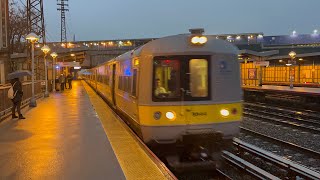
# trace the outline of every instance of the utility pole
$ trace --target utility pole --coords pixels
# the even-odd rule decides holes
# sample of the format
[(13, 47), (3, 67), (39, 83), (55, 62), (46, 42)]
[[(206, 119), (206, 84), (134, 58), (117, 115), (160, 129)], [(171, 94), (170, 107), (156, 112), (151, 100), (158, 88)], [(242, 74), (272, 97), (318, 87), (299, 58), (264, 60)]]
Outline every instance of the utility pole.
[(65, 18), (65, 12), (68, 11), (69, 11), (68, 6), (69, 6), (68, 4), (68, 0), (57, 0), (57, 5), (60, 7), (56, 9), (61, 12), (61, 42), (67, 42), (66, 23)]

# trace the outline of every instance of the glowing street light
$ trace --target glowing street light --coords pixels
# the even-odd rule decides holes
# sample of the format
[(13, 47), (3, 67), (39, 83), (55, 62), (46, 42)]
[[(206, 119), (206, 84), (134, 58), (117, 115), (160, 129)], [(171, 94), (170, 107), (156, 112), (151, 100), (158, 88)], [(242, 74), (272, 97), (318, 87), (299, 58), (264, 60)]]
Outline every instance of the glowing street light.
[(313, 34), (317, 35), (318, 34), (318, 30), (316, 28), (313, 32)]
[(34, 87), (34, 77), (35, 79), (34, 72), (34, 43), (38, 41), (39, 39), (39, 38), (35, 33), (31, 33), (27, 35), (26, 38), (31, 44), (32, 61), (31, 65), (32, 71), (32, 95), (29, 106), (31, 107), (35, 107), (37, 106), (35, 98)]
[(293, 73), (294, 71), (294, 67), (292, 65), (294, 64), (294, 60), (296, 56), (296, 53), (294, 51), (290, 51), (292, 52), (289, 52), (289, 57), (290, 55), (291, 61), (287, 63), (291, 65), (289, 65), (289, 69), (290, 77), (289, 75), (290, 79), (290, 89), (294, 88), (293, 87), (293, 83), (294, 77)]
[(56, 90), (55, 83), (56, 85), (55, 81), (55, 77), (56, 75), (55, 74), (56, 68), (54, 68), (56, 59), (58, 55), (56, 52), (54, 52), (50, 54), (53, 59), (52, 65), (53, 77), (53, 90), (51, 91), (55, 92)]
[(46, 57), (48, 53), (49, 53), (51, 49), (46, 45), (45, 45), (40, 49), (44, 52), (44, 56), (45, 70), (45, 88), (46, 88), (45, 92), (44, 97), (49, 97), (48, 86), (48, 79), (47, 75), (48, 71), (47, 68), (47, 64)]
[(294, 30), (292, 33), (293, 38), (294, 37), (297, 36), (297, 32)]

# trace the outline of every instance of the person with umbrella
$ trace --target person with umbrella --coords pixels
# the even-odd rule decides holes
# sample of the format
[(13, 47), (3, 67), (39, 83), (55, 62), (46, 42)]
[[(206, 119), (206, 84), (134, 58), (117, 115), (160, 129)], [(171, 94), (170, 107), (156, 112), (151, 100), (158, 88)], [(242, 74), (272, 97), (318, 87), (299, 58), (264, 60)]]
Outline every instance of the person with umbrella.
[[(30, 71), (24, 70), (19, 70), (8, 74), (7, 78), (10, 79), (10, 82), (12, 86), (13, 92), (13, 96), (10, 97), (13, 103), (12, 112), (12, 118), (14, 118), (25, 119), (25, 118), (21, 113), (21, 104), (23, 95), (22, 86), (21, 82), (20, 82), (19, 78), (25, 76), (30, 76), (32, 75)], [(19, 116), (16, 116), (15, 112), (16, 108)]]
[[(10, 82), (13, 88), (14, 96), (12, 100), (13, 104), (12, 111), (12, 118), (14, 118), (25, 119), (25, 118), (21, 113), (21, 104), (23, 95), (22, 86), (21, 82), (20, 82), (19, 78), (14, 78), (13, 80), (12, 78)], [(15, 112), (16, 108), (19, 116), (16, 116)]]

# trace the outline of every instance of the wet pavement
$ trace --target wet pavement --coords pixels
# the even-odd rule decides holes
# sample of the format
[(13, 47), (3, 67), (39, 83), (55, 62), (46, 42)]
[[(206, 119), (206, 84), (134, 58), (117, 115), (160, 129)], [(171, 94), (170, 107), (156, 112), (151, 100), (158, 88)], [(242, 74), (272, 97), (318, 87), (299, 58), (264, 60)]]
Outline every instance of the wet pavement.
[(72, 90), (67, 90), (50, 95), (50, 97), (38, 101), (38, 107), (34, 108), (28, 108), (24, 110), (25, 120), (12, 119), (6, 120), (0, 124), (0, 179), (85, 179), (125, 179), (124, 175), (96, 113), (93, 108), (86, 92), (80, 81), (74, 81)]

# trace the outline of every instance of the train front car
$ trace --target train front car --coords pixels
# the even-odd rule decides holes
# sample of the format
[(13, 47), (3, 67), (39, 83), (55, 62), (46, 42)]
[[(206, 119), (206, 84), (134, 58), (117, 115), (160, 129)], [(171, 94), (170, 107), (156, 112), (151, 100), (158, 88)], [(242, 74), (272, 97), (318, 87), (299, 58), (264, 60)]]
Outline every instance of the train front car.
[(220, 149), (223, 142), (230, 139), (239, 133), (239, 125), (242, 118), (242, 100), (240, 82), (240, 72), (239, 64), (237, 60), (237, 48), (231, 44), (225, 41), (217, 39), (211, 36), (206, 36), (190, 34), (186, 34), (167, 37), (155, 40), (145, 45), (139, 53), (140, 60), (139, 107), (139, 118), (141, 130), (144, 141), (152, 146), (155, 144), (159, 145), (167, 145), (171, 144), (182, 148), (178, 150), (178, 154), (182, 154), (192, 158), (208, 158), (214, 152)]

